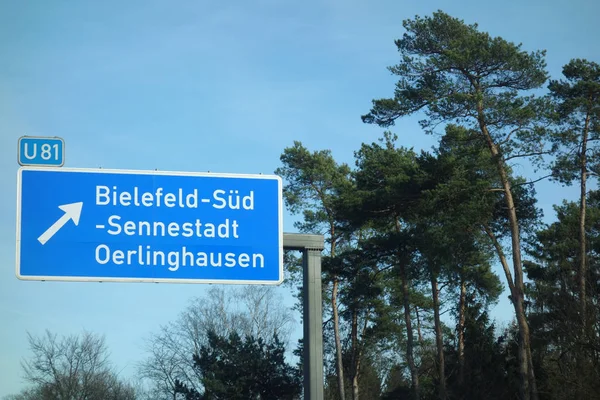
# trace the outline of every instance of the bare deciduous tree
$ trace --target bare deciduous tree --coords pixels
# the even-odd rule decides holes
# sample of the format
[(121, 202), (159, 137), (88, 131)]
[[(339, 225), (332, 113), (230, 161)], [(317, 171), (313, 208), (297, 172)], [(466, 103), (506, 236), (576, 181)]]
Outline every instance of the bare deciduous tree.
[(74, 335), (59, 337), (47, 330), (44, 335), (38, 337), (28, 333), (28, 339), (32, 357), (22, 362), (25, 380), (33, 386), (24, 390), (19, 394), (8, 398), (15, 400), (126, 400), (136, 400), (136, 390), (130, 385), (120, 380), (113, 370), (108, 358), (108, 351), (104, 337), (86, 331), (81, 335)]
[[(192, 356), (200, 351), (201, 346), (207, 344), (207, 332), (211, 330), (225, 337), (234, 332), (243, 337), (249, 335), (262, 338), (269, 343), (275, 334), (284, 343), (288, 342), (293, 326), (293, 319), (291, 310), (284, 306), (281, 296), (277, 294), (276, 288), (267, 286), (254, 286), (234, 287), (212, 286), (204, 296), (193, 298), (175, 320), (160, 328), (159, 332), (151, 334), (146, 340), (145, 349), (148, 355), (138, 366), (139, 375), (150, 387), (149, 392), (152, 399), (159, 400), (176, 400), (175, 385), (176, 380), (193, 383), (201, 381), (194, 367)], [(198, 387), (190, 388), (201, 391)]]

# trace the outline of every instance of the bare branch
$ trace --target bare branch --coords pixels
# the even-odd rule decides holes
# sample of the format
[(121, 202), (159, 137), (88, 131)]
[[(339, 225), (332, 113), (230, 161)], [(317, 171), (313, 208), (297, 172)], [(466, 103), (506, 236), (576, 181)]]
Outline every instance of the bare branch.
[(554, 175), (553, 174), (549, 174), (536, 179), (531, 181), (519, 183), (513, 184), (512, 187), (515, 187), (525, 185), (533, 184), (550, 177)]
[(80, 335), (66, 336), (58, 339), (56, 335), (47, 331), (43, 337), (36, 337), (28, 333), (28, 338), (32, 355), (30, 359), (23, 362), (22, 366), (26, 380), (34, 385), (33, 392), (48, 393), (53, 398), (70, 399), (91, 398), (132, 400), (136, 394), (133, 387), (119, 380), (108, 359), (108, 350), (105, 343), (104, 337), (87, 332)]
[(546, 151), (535, 152), (527, 153), (518, 153), (508, 157), (505, 157), (504, 160), (505, 162), (511, 160), (511, 159), (520, 158), (531, 157), (545, 155), (551, 154), (551, 153), (550, 149)]

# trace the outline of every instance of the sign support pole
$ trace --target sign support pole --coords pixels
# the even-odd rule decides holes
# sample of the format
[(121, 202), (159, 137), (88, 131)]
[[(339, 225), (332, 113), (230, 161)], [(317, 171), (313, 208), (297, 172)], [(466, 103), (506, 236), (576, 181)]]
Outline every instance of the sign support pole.
[(304, 400), (323, 400), (323, 350), (322, 317), (321, 253), (324, 248), (324, 237), (320, 235), (296, 234), (284, 233), (284, 250), (298, 250), (302, 252), (303, 277), (303, 305), (304, 349)]

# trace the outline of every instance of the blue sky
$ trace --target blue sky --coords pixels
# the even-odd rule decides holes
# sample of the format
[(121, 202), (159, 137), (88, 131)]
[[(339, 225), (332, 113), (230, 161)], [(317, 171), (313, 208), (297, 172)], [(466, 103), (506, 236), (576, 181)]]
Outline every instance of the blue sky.
[[(84, 329), (105, 333), (114, 361), (127, 376), (141, 357), (139, 340), (179, 314), (190, 297), (201, 294), (205, 287), (197, 285), (19, 282), (14, 275), (16, 160), (17, 139), (22, 135), (61, 136), (67, 144), (65, 166), (247, 173), (272, 173), (279, 165), (279, 154), (298, 139), (312, 149), (330, 149), (340, 161), (352, 162), (352, 155), (362, 142), (375, 141), (383, 130), (361, 123), (360, 116), (369, 110), (371, 99), (391, 95), (395, 80), (385, 68), (398, 60), (393, 41), (402, 34), (401, 20), (441, 9), (470, 23), (478, 22), (483, 30), (523, 44), (527, 50), (546, 49), (549, 72), (558, 78), (563, 64), (576, 57), (599, 61), (598, 22), (600, 3), (588, 0), (559, 1), (431, 1), (425, 2), (332, 0), (295, 2), (271, 0), (216, 2), (212, 1), (18, 1), (0, 0), (0, 189), (0, 363), (0, 397), (22, 388), (20, 359), (28, 354), (26, 331), (39, 335), (46, 328), (58, 333), (76, 333)], [(405, 146), (428, 149), (435, 141), (420, 132), (415, 119), (406, 119), (393, 128)], [(538, 184), (538, 196), (548, 221), (554, 217), (550, 206), (575, 195), (573, 190), (548, 183)], [(504, 321), (513, 316), (504, 301), (493, 312)], [(293, 231), (292, 219), (286, 216), (285, 231)]]

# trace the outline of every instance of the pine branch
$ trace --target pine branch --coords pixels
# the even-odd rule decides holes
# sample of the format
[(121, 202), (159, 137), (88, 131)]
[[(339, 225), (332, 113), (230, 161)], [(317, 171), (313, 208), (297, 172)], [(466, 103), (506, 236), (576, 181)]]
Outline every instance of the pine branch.
[(546, 151), (535, 152), (529, 153), (518, 153), (514, 155), (507, 157), (504, 158), (505, 163), (506, 162), (512, 159), (519, 158), (529, 157), (552, 154), (550, 153), (552, 153), (551, 149)]

